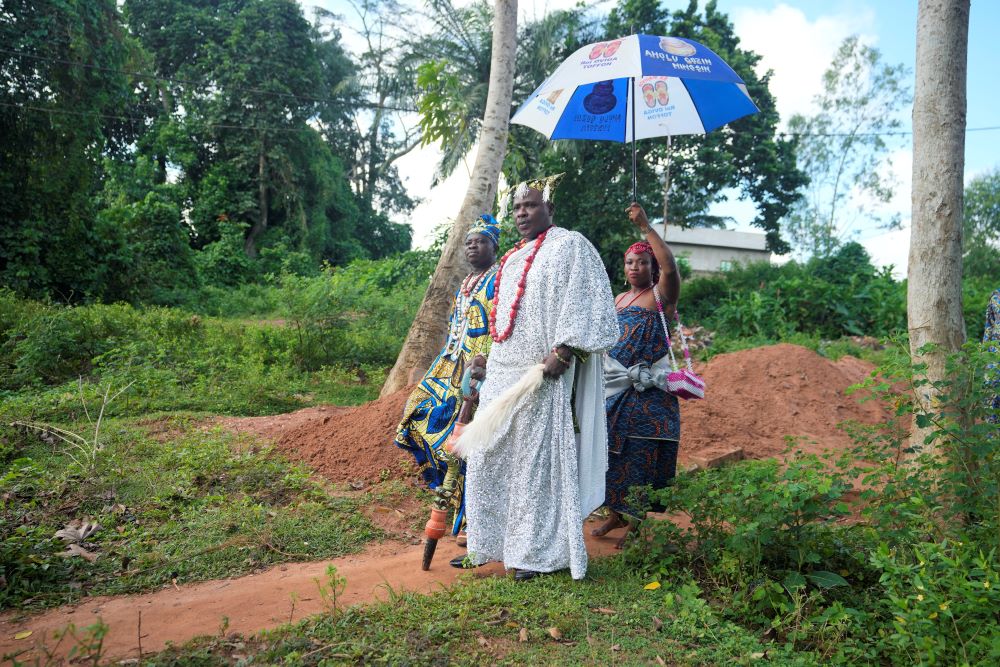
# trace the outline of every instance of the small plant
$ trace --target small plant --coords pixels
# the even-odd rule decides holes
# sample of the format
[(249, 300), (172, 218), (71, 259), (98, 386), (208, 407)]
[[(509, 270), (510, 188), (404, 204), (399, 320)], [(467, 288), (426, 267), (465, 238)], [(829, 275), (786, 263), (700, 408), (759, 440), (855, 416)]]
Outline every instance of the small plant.
[[(109, 629), (108, 625), (99, 620), (95, 624), (88, 626), (79, 635), (75, 625), (71, 623), (64, 628), (53, 633), (56, 644), (50, 647), (43, 644), (41, 650), (44, 655), (33, 658), (32, 667), (46, 667), (67, 664), (89, 664), (95, 667), (101, 664), (103, 656), (103, 643)], [(19, 661), (16, 654), (8, 654), (1, 657), (11, 660), (11, 667), (27, 667), (29, 663)], [(68, 652), (64, 653), (60, 651), (60, 647), (67, 636), (73, 643)]]
[(321, 599), (324, 605), (331, 614), (336, 614), (338, 611), (338, 599), (343, 593), (346, 588), (347, 581), (345, 577), (339, 575), (336, 567), (332, 565), (328, 565), (326, 569), (326, 582), (321, 582), (318, 578), (315, 579)]
[(891, 549), (883, 543), (871, 558), (871, 563), (882, 572), (880, 583), (885, 590), (884, 607), (892, 619), (883, 643), (887, 655), (895, 664), (994, 664), (1000, 655), (1000, 636), (997, 615), (1000, 610), (1000, 578), (995, 551), (985, 554), (973, 545), (958, 541), (917, 543), (913, 548)]
[(89, 473), (93, 472), (97, 462), (98, 455), (103, 449), (103, 444), (101, 440), (101, 428), (107, 406), (122, 393), (131, 387), (135, 381), (131, 382), (111, 396), (112, 385), (110, 383), (104, 392), (102, 402), (95, 422), (91, 417), (84, 394), (82, 377), (78, 383), (80, 398), (87, 421), (93, 429), (93, 435), (88, 438), (74, 432), (51, 425), (27, 421), (13, 421), (11, 426), (36, 430), (63, 441), (71, 446), (65, 452), (84, 473)]

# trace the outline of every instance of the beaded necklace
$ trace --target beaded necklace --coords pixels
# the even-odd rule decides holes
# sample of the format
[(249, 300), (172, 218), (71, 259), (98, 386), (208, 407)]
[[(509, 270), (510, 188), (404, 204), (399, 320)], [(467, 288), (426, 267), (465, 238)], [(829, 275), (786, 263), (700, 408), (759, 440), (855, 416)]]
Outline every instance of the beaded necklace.
[(473, 276), (471, 272), (464, 280), (461, 289), (462, 294), (467, 297), (479, 289), (482, 286), (477, 284), (475, 290), (471, 287), (482, 279), (482, 277), (494, 266), (492, 266), (487, 269), (477, 276)]
[[(625, 305), (618, 308), (619, 310), (623, 310), (631, 305), (646, 292), (649, 291), (650, 287), (647, 287), (639, 292), (639, 293)], [(627, 294), (626, 292), (621, 295), (619, 295), (619, 299)]]
[(501, 278), (504, 266), (510, 256), (527, 245), (528, 239), (522, 239), (502, 257), (496, 276), (493, 308), (489, 316), (489, 328), (491, 336), (494, 342), (501, 343), (509, 338), (513, 331), (519, 306), (524, 293), (527, 275), (538, 252), (548, 232), (552, 228), (551, 226), (536, 237), (533, 248), (527, 259), (518, 284), (514, 301), (511, 307), (508, 325), (502, 334), (498, 334), (496, 325), (497, 309), (500, 292)]
[(468, 315), (472, 302), (472, 296), (481, 290), (492, 275), (498, 264), (494, 263), (493, 265), (477, 276), (470, 274), (465, 278), (455, 302), (445, 354), (454, 359), (461, 350), (463, 338), (467, 329)]

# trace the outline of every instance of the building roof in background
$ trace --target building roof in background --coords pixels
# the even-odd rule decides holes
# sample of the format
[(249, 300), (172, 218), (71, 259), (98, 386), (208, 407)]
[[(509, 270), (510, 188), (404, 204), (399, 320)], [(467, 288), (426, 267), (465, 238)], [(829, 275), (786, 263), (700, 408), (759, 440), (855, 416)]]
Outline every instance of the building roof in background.
[[(670, 244), (696, 245), (762, 251), (766, 251), (766, 237), (764, 233), (745, 232), (708, 228), (682, 228), (675, 226), (668, 226), (665, 240)], [(662, 236), (663, 224), (653, 224), (654, 229)]]

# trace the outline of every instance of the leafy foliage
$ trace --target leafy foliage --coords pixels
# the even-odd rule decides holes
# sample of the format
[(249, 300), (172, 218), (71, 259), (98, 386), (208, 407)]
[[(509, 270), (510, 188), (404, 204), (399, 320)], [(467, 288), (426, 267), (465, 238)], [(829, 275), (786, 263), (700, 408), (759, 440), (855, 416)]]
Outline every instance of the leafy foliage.
[(288, 274), (265, 293), (238, 291), (224, 299), (214, 290), (220, 311), (240, 307), (248, 297), (273, 309), (278, 322), (220, 321), (169, 308), (138, 309), (125, 304), (66, 307), (21, 300), (8, 290), (0, 290), (0, 391), (9, 409), (24, 418), (45, 419), (79, 408), (78, 378), (82, 378), (85, 395), (94, 395), (102, 384), (119, 386), (136, 381), (128, 395), (111, 407), (111, 415), (140, 415), (147, 411), (193, 409), (242, 414), (292, 410), (314, 397), (337, 402), (358, 402), (372, 397), (372, 385), (350, 379), (371, 377), (374, 383), (395, 359), (435, 261), (430, 253), (412, 253), (391, 259), (360, 262), (309, 278)]
[(63, 299), (77, 299), (82, 294), (119, 298), (115, 277), (132, 260), (123, 230), (97, 217), (93, 199), (101, 179), (101, 154), (119, 150), (134, 137), (135, 127), (119, 119), (133, 107), (127, 79), (119, 73), (128, 65), (132, 42), (123, 32), (113, 0), (82, 3), (18, 1), (4, 4), (0, 18), (0, 137), (0, 281), (24, 293), (39, 296), (52, 293)]
[(352, 114), (368, 113), (367, 88), (354, 84), (358, 66), (341, 46), (338, 17), (325, 13), (311, 26), (299, 5), (288, 0), (226, 1), (133, 0), (123, 4), (103, 0), (91, 3), (6, 3), (0, 17), (4, 47), (0, 57), (0, 130), (5, 138), (0, 183), (0, 281), (26, 296), (55, 296), (64, 301), (145, 302), (204, 284), (235, 285), (278, 271), (315, 274), (324, 261), (340, 266), (360, 257), (384, 257), (410, 248), (411, 228), (389, 218), (413, 208), (392, 162), (401, 155), (382, 107), (393, 102), (381, 97), (374, 105), (381, 117), (366, 135)]
[(862, 245), (851, 242), (829, 257), (815, 257), (804, 263), (790, 262), (780, 266), (758, 263), (741, 266), (718, 276), (693, 279), (684, 285), (682, 307), (687, 320), (708, 326), (726, 337), (774, 341), (797, 333), (814, 334), (827, 338), (838, 338), (847, 335), (887, 336), (905, 328), (905, 286), (892, 278), (890, 268), (875, 269)]
[[(673, 487), (651, 494), (671, 512), (688, 516), (691, 526), (682, 528), (669, 521), (645, 522), (646, 538), (635, 541), (630, 555), (637, 565), (663, 578), (677, 578), (677, 572), (693, 572), (711, 596), (726, 599), (726, 615), (764, 627), (778, 639), (837, 665), (862, 662), (987, 664), (997, 656), (1000, 561), (998, 555), (1000, 476), (995, 448), (996, 426), (987, 422), (987, 396), (992, 390), (983, 381), (985, 368), (998, 357), (979, 344), (971, 344), (948, 360), (947, 379), (937, 383), (943, 397), (934, 412), (923, 412), (912, 395), (927, 384), (924, 366), (911, 367), (903, 346), (864, 386), (894, 411), (894, 417), (877, 426), (848, 425), (858, 447), (835, 458), (793, 457), (784, 467), (773, 461), (751, 462), (720, 470), (681, 476)], [(930, 449), (907, 450), (909, 418), (932, 429), (926, 445), (939, 441), (944, 456), (933, 456)], [(851, 507), (852, 487), (860, 488), (860, 502)], [(856, 520), (840, 522), (850, 511)]]
[(799, 165), (810, 181), (807, 195), (796, 205), (788, 219), (788, 231), (799, 253), (806, 257), (829, 255), (859, 230), (858, 220), (875, 220), (882, 228), (898, 227), (898, 218), (882, 220), (877, 207), (892, 200), (894, 183), (891, 174), (891, 161), (886, 155), (890, 147), (883, 135), (902, 126), (900, 113), (909, 104), (911, 97), (907, 82), (908, 70), (902, 65), (885, 65), (877, 48), (864, 44), (857, 35), (845, 39), (823, 77), (823, 91), (814, 99), (819, 111), (812, 116), (794, 115), (787, 124), (791, 133), (801, 135), (797, 156)]
[(1000, 168), (975, 178), (966, 186), (964, 195), (963, 236), (963, 275), (967, 278), (992, 278), (994, 282), (1000, 274)]

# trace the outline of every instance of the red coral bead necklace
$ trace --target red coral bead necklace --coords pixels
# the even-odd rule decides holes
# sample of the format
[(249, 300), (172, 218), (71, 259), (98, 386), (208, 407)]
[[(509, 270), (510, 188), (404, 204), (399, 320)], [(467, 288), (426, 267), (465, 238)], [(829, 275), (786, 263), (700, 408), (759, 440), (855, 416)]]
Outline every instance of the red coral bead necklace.
[(515, 321), (526, 284), (526, 278), (534, 260), (548, 232), (553, 227), (550, 227), (536, 237), (531, 253), (527, 258), (517, 288), (514, 300), (511, 308), (509, 322), (503, 333), (499, 334), (496, 326), (497, 308), (499, 299), (501, 280), (504, 266), (511, 255), (524, 247), (527, 243), (528, 239), (522, 239), (501, 258), (495, 281), (495, 292), (493, 300), (493, 307), (489, 316), (489, 331), (494, 342), (500, 343), (508, 339), (513, 332)]

